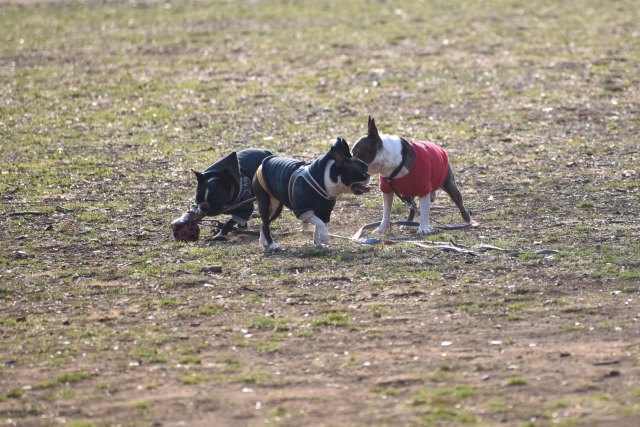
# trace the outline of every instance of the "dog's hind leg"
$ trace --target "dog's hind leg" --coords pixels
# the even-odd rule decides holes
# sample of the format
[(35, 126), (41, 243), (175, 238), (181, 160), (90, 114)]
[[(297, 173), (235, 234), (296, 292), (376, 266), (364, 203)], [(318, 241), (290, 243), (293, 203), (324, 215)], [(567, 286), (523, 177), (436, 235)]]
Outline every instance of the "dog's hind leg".
[(270, 232), (270, 225), (273, 221), (279, 217), (283, 209), (283, 204), (274, 198), (270, 198), (269, 203), (269, 208), (268, 208), (270, 215), (266, 226), (265, 228), (263, 220), (263, 226), (261, 232), (261, 243), (263, 242), (262, 238), (265, 237), (263, 245), (269, 253), (280, 249), (280, 247), (273, 239)]
[(283, 204), (278, 201), (277, 199), (271, 198), (270, 203), (270, 217), (269, 222), (271, 223), (272, 222), (279, 217), (282, 212), (283, 208)]
[[(409, 222), (415, 221), (414, 220), (416, 211), (414, 209), (410, 208), (409, 211), (409, 213), (406, 221)], [(415, 204), (414, 201), (415, 199), (412, 197), (409, 198), (412, 206)]]
[(258, 204), (258, 211), (262, 221), (262, 224), (259, 241), (262, 246), (268, 251), (273, 251), (278, 249), (279, 247), (276, 242), (274, 242), (270, 232), (270, 223), (278, 216), (282, 209), (282, 205), (278, 206), (272, 206), (272, 198), (262, 187), (257, 177), (254, 177), (253, 183), (253, 188)]
[(448, 174), (443, 184), (442, 188), (450, 197), (459, 209), (463, 219), (467, 224), (474, 224), (470, 214), (464, 206), (461, 193), (458, 188), (456, 183), (454, 174), (450, 165)]

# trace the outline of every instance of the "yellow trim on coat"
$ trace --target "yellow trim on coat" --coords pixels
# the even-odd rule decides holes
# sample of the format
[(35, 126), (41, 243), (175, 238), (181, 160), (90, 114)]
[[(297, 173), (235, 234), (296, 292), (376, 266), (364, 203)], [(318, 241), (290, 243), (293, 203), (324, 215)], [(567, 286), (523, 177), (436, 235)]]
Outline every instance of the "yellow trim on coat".
[(262, 171), (262, 165), (260, 165), (256, 171), (256, 175), (261, 186), (265, 192), (269, 195), (271, 199), (275, 199), (277, 200), (269, 190), (264, 179)]

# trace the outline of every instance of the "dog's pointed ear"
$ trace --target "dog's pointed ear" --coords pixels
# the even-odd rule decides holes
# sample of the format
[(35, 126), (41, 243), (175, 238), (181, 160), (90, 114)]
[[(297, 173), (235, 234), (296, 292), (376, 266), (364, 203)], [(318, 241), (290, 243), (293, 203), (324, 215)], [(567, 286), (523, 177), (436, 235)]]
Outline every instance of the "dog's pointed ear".
[(346, 157), (342, 149), (339, 146), (337, 141), (336, 144), (333, 145), (330, 150), (331, 157), (337, 162), (335, 163), (341, 164), (345, 162), (346, 158)]
[(334, 145), (335, 147), (340, 149), (345, 157), (347, 158), (351, 158), (352, 156), (349, 146), (346, 140), (340, 137), (338, 137)]
[(241, 179), (241, 173), (237, 153), (234, 151), (228, 155), (225, 159), (229, 161), (226, 164), (225, 172), (227, 172), (232, 179), (234, 183), (239, 187)]
[(213, 175), (223, 176), (226, 177), (230, 177), (232, 181), (238, 185), (240, 181), (241, 177), (240, 169), (237, 154), (234, 150), (228, 155), (215, 163), (205, 170), (203, 173), (208, 176)]
[(368, 124), (368, 136), (378, 136), (379, 134), (378, 130), (375, 124), (375, 120), (370, 116), (369, 115)]
[(197, 181), (199, 182), (205, 179), (205, 178), (204, 174), (200, 173), (201, 172), (196, 171), (193, 169), (191, 169), (192, 173), (196, 176)]

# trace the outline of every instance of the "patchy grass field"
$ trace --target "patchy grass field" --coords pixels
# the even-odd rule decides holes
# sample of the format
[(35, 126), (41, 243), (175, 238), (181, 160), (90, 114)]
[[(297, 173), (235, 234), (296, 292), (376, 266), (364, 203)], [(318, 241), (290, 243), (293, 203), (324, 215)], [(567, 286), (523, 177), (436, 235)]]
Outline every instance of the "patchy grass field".
[[(0, 425), (138, 426), (143, 425), (297, 426), (304, 425), (585, 425), (636, 426), (640, 415), (640, 21), (636, 0), (348, 1), (134, 1), (0, 0)], [(189, 168), (203, 169), (234, 148), (265, 147), (284, 155), (308, 160), (323, 153), (338, 135), (351, 142), (364, 133), (368, 114), (375, 116), (381, 131), (411, 138), (429, 138), (448, 149), (465, 201), (482, 227), (428, 236), (429, 241), (454, 241), (469, 247), (485, 243), (521, 253), (490, 251), (473, 256), (410, 245), (368, 246), (334, 238), (330, 249), (315, 249), (289, 211), (276, 223), (275, 235), (286, 251), (264, 256), (255, 236), (235, 235), (226, 243), (208, 241), (211, 229), (195, 244), (177, 244), (170, 235), (169, 222), (189, 208), (196, 185)], [(361, 197), (349, 196), (339, 200), (330, 231), (346, 236), (382, 215), (378, 190)], [(460, 221), (454, 205), (441, 194), (433, 217), (442, 222)], [(408, 231), (394, 230), (395, 237), (414, 240)], [(531, 254), (538, 249), (556, 249), (559, 254)], [(210, 265), (222, 265), (222, 273), (205, 272)], [(396, 220), (407, 213), (397, 204)]]

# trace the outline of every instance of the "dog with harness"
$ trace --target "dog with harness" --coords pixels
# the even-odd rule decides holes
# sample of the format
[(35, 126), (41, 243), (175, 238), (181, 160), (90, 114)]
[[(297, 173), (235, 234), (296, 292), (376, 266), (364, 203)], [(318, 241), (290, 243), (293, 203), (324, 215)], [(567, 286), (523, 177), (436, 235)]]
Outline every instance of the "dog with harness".
[(370, 177), (365, 163), (353, 157), (345, 140), (339, 137), (326, 155), (319, 157), (309, 164), (292, 159), (274, 156), (265, 158), (256, 172), (253, 182), (253, 190), (257, 200), (259, 213), (262, 220), (260, 243), (269, 252), (280, 248), (271, 236), (270, 225), (281, 213), (284, 205), (290, 209), (303, 224), (313, 224), (315, 228), (313, 240), (317, 247), (329, 243), (329, 234), (327, 226), (338, 195), (350, 192), (357, 195), (370, 191), (369, 181)]
[(253, 191), (252, 180), (256, 171), (264, 159), (274, 154), (266, 149), (247, 149), (236, 152), (232, 152), (206, 169), (202, 172), (192, 171), (197, 179), (195, 201), (188, 212), (172, 222), (173, 233), (176, 240), (187, 241), (197, 240), (197, 227), (196, 222), (207, 216), (216, 216), (222, 214), (230, 214), (231, 218), (223, 225), (213, 240), (228, 240), (227, 235), (236, 224), (244, 229), (253, 212), (255, 199)]
[(458, 208), (467, 226), (474, 227), (478, 225), (471, 217), (463, 203), (462, 196), (456, 184), (454, 174), (449, 162), (448, 155), (444, 149), (429, 141), (411, 142), (397, 136), (380, 134), (373, 118), (369, 117), (367, 135), (359, 139), (353, 146), (353, 155), (366, 163), (370, 173), (378, 173), (380, 177), (380, 188), (383, 194), (383, 218), (376, 232), (385, 233), (390, 227), (391, 211), (394, 195), (398, 196), (410, 209), (408, 220), (412, 222), (417, 209), (413, 201), (418, 196), (420, 220), (418, 233), (427, 235), (430, 231), (429, 216), (431, 203), (435, 200), (436, 190), (442, 188), (450, 197)]

